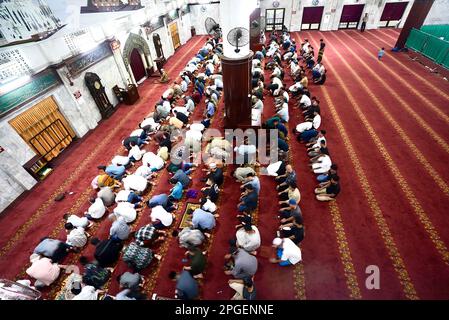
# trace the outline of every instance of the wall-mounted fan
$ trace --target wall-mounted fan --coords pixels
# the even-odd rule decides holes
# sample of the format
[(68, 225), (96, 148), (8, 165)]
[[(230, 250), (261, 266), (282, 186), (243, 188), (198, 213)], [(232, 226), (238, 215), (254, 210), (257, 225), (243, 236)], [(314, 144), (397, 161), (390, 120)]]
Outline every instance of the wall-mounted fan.
[(239, 46), (243, 46), (248, 44), (249, 42), (249, 31), (244, 28), (238, 27), (230, 30), (227, 36), (227, 39), (230, 44), (236, 47), (235, 51), (236, 53), (240, 52)]
[(206, 32), (210, 35), (215, 37), (216, 38), (220, 38), (221, 36), (221, 29), (218, 23), (212, 18), (208, 17), (205, 21), (205, 26)]

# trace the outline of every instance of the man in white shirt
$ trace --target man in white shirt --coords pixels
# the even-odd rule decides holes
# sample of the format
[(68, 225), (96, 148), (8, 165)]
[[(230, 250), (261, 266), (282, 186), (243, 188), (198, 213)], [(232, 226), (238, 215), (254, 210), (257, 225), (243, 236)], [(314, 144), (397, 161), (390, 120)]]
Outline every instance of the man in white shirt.
[(206, 64), (206, 70), (207, 70), (209, 74), (214, 74), (215, 70), (215, 66), (210, 62)]
[(280, 78), (281, 76), (281, 69), (276, 65), (272, 73), (273, 76)]
[(82, 248), (87, 244), (87, 240), (89, 235), (85, 232), (84, 228), (80, 227), (75, 227), (70, 223), (66, 223), (65, 226), (66, 231), (68, 232), (67, 237), (66, 243), (71, 246), (78, 248)]
[(185, 106), (177, 106), (172, 109), (172, 112), (175, 117), (176, 115), (175, 111), (176, 112), (178, 112), (182, 113), (188, 117), (190, 116), (190, 114), (187, 107)]
[(291, 74), (294, 75), (300, 70), (300, 67), (296, 60), (292, 60), (290, 64)]
[(119, 202), (116, 207), (115, 209), (114, 207), (113, 213), (117, 218), (122, 217), (126, 223), (131, 223), (136, 219), (137, 215), (137, 213), (141, 211), (142, 209), (143, 208), (135, 209), (135, 208), (133, 204), (128, 202)]
[(215, 77), (214, 84), (218, 90), (222, 90), (223, 88), (223, 83), (222, 79), (218, 78), (216, 78)]
[(252, 96), (252, 101), (253, 103), (252, 108), (255, 109), (261, 110), (261, 113), (263, 113), (264, 105), (263, 101), (256, 96)]
[(129, 175), (123, 179), (123, 184), (125, 189), (135, 191), (135, 192), (140, 194), (144, 192), (147, 187), (148, 182), (146, 178), (133, 174)]
[(236, 155), (236, 159), (235, 159), (237, 164), (249, 163), (253, 163), (256, 161), (257, 147), (254, 145), (249, 145), (243, 144), (239, 146), (234, 148), (234, 150), (237, 154)]
[(311, 164), (311, 167), (314, 173), (319, 174), (323, 174), (329, 171), (332, 165), (332, 162), (330, 157), (328, 157), (330, 156), (325, 154), (323, 155), (317, 159), (316, 163)]
[(132, 137), (139, 137), (143, 139), (145, 139), (144, 134), (144, 130), (140, 128), (141, 129), (137, 129), (133, 130), (129, 136)]
[[(280, 78), (278, 77), (273, 77), (272, 79), (272, 83), (274, 84), (278, 84), (279, 86), (278, 91), (279, 89), (278, 93), (283, 86), (283, 84)], [(276, 97), (279, 94), (275, 94)]]
[(283, 105), (282, 104), (286, 103), (288, 104), (290, 98), (288, 93), (285, 89), (281, 89), (279, 93), (279, 96), (275, 98), (275, 104), (276, 108), (278, 108)]
[(254, 109), (253, 107), (252, 112), (251, 118), (252, 120), (252, 126), (261, 126), (262, 116), (262, 110), (260, 109)]
[(282, 107), (277, 111), (277, 115), (281, 118), (283, 122), (288, 122), (289, 120), (289, 116), (288, 103), (284, 103)]
[(91, 224), (87, 218), (88, 217), (79, 217), (79, 216), (67, 213), (67, 214), (64, 215), (63, 218), (66, 222), (67, 223), (71, 223), (75, 228), (80, 227), (85, 229), (89, 228)]
[(154, 227), (158, 229), (162, 229), (163, 228), (168, 227), (172, 224), (174, 219), (174, 215), (165, 210), (162, 206), (159, 205), (154, 207), (151, 210), (150, 218), (153, 223), (158, 221), (158, 223), (154, 224)]
[(187, 111), (191, 113), (192, 112), (193, 112), (195, 108), (195, 104), (193, 100), (189, 97), (185, 97), (185, 104), (184, 106), (186, 107)]
[(296, 83), (289, 87), (289, 92), (294, 93), (299, 92), (299, 90), (303, 88), (302, 84), (300, 82), (296, 82)]
[(216, 204), (212, 202), (209, 198), (205, 199), (201, 202), (204, 202), (202, 206), (202, 209), (209, 212), (214, 213), (217, 209), (217, 208)]
[(137, 168), (137, 169), (134, 173), (134, 175), (141, 176), (148, 180), (152, 178), (154, 176), (154, 172), (151, 169), (151, 168), (146, 165), (141, 165), (141, 166)]
[(174, 90), (172, 88), (168, 88), (167, 91), (166, 89), (162, 95), (162, 98), (165, 99), (170, 99), (168, 98), (173, 97), (174, 93)]
[(183, 79), (180, 84), (180, 87), (183, 92), (186, 92), (188, 89), (188, 83)]
[(101, 198), (98, 198), (94, 199), (90, 199), (91, 205), (85, 213), (86, 217), (89, 219), (101, 219), (105, 213), (106, 211), (106, 207), (105, 207)]
[(192, 123), (190, 126), (190, 130), (201, 132), (205, 129), (205, 127), (202, 123), (198, 122), (199, 123)]
[(261, 62), (259, 59), (253, 59), (252, 62), (252, 67), (254, 68), (262, 63)]
[(302, 261), (302, 256), (300, 248), (289, 238), (275, 238), (273, 241), (273, 246), (276, 250), (276, 258), (270, 259), (270, 262), (279, 264), (281, 266), (287, 266), (294, 265)]
[(132, 162), (140, 161), (145, 153), (146, 152), (145, 150), (141, 150), (138, 145), (133, 145), (129, 151), (128, 156), (129, 160)]
[(118, 166), (125, 166), (125, 167), (129, 165), (130, 161), (130, 159), (126, 156), (122, 156), (116, 155), (111, 161), (112, 164)]
[(257, 74), (261, 75), (262, 74), (263, 76), (264, 72), (263, 69), (260, 67), (253, 67), (252, 70), (252, 75), (255, 76)]
[(264, 169), (261, 174), (265, 174), (270, 176), (274, 176), (277, 177), (278, 175), (277, 171), (279, 170), (281, 165), (282, 165), (282, 161), (278, 161), (274, 163), (270, 163), (266, 168), (262, 168)]
[(158, 170), (162, 169), (164, 165), (164, 161), (163, 159), (152, 152), (148, 152), (144, 154), (142, 158), (142, 164), (145, 165), (149, 166), (151, 170)]
[(296, 131), (297, 133), (301, 133), (307, 130), (309, 130), (313, 128), (318, 129), (321, 123), (321, 117), (316, 111), (314, 114), (314, 117), (312, 121), (308, 121), (301, 123), (296, 126)]
[(304, 94), (303, 94), (300, 100), (300, 104), (299, 104), (302, 109), (305, 109), (311, 106), (312, 103), (310, 97), (308, 95)]
[(254, 253), (261, 245), (261, 239), (259, 231), (257, 227), (253, 225), (249, 224), (244, 224), (242, 228), (238, 229), (236, 233), (237, 245), (239, 247), (250, 253)]

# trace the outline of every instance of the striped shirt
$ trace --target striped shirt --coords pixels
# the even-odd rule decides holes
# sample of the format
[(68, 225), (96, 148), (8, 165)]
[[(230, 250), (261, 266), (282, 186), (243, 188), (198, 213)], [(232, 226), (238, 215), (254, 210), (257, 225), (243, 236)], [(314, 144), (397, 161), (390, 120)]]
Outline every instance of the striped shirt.
[(144, 241), (150, 240), (153, 238), (155, 230), (155, 228), (151, 223), (140, 228), (135, 234), (136, 242), (138, 245), (142, 246), (144, 245)]

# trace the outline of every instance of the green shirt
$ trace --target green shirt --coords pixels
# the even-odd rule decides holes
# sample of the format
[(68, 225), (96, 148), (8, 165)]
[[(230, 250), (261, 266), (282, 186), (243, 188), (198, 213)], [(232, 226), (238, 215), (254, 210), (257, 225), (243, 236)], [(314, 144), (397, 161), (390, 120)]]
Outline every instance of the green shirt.
[(201, 250), (197, 248), (195, 248), (193, 252), (193, 254), (190, 258), (191, 262), (191, 273), (194, 275), (200, 274), (204, 271), (206, 264), (206, 259)]

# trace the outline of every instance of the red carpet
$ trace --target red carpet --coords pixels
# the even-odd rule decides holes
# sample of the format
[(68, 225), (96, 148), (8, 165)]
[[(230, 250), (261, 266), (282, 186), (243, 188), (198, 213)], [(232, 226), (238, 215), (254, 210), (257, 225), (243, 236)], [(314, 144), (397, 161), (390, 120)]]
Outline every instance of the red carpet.
[[(22, 197), (6, 210), (0, 218), (2, 229), (0, 237), (0, 274), (6, 278), (13, 278), (24, 266), (31, 251), (39, 239), (50, 234), (54, 236), (62, 235), (63, 231), (62, 215), (66, 212), (83, 212), (88, 206), (88, 197), (95, 192), (91, 191), (90, 182), (96, 174), (98, 165), (107, 163), (120, 150), (122, 139), (137, 126), (141, 119), (151, 111), (162, 92), (166, 89), (166, 85), (153, 83), (153, 79), (150, 79), (139, 88), (141, 98), (137, 105), (131, 106), (121, 106), (112, 117), (101, 122), (99, 126), (90, 134), (67, 151), (72, 153), (62, 161), (49, 178)], [(198, 50), (203, 44), (205, 37), (195, 37), (179, 50), (174, 57), (170, 58), (165, 67), (169, 73), (170, 77), (176, 77), (192, 56), (192, 50)], [(53, 201), (54, 196), (62, 191), (73, 191), (74, 195), (68, 195), (65, 200), (58, 202)]]
[[(446, 216), (449, 208), (446, 167), (448, 156), (449, 84), (409, 59), (407, 54), (389, 52), (399, 34), (397, 30), (383, 29), (362, 33), (356, 31), (320, 32), (316, 31), (293, 33), (297, 40), (308, 38), (317, 49), (320, 37), (326, 42), (323, 62), (328, 71), (326, 84), (322, 87), (311, 85), (310, 92), (321, 100), (322, 126), (327, 132), (329, 148), (333, 161), (339, 165), (342, 191), (335, 204), (320, 203), (314, 200), (313, 189), (316, 183), (314, 176), (308, 169), (304, 146), (291, 139), (292, 160), (297, 173), (302, 198), (301, 203), (306, 229), (305, 239), (302, 244), (303, 262), (299, 267), (283, 268), (269, 264), (266, 258), (259, 256), (259, 270), (256, 276), (258, 299), (414, 299), (449, 299), (449, 271), (448, 234), (449, 221)], [(67, 211), (82, 212), (87, 206), (91, 180), (96, 173), (96, 166), (109, 161), (119, 147), (121, 141), (151, 109), (166, 85), (154, 85), (151, 80), (139, 88), (142, 98), (136, 106), (121, 106), (111, 118), (102, 122), (97, 129), (67, 150), (62, 156), (52, 175), (9, 207), (0, 218), (0, 275), (4, 278), (14, 278), (23, 272), (31, 251), (41, 238), (50, 234), (63, 239), (62, 215)], [(229, 299), (232, 295), (222, 268), (224, 255), (229, 247), (227, 242), (235, 233), (238, 185), (230, 175), (229, 167), (220, 201), (218, 224), (212, 239), (206, 246), (208, 250), (208, 264), (201, 289), (201, 299)], [(143, 272), (147, 279), (146, 292), (173, 297), (174, 285), (168, 278), (168, 272), (182, 269), (182, 253), (176, 239), (170, 238), (161, 248), (163, 261), (153, 264)], [(276, 216), (278, 208), (274, 196), (274, 184), (271, 178), (261, 177), (262, 187), (258, 213), (258, 226), (262, 235), (262, 246), (270, 246), (278, 226)], [(185, 64), (203, 43), (205, 37), (196, 37), (180, 49), (168, 62), (166, 67), (171, 77), (176, 76)], [(380, 271), (380, 290), (369, 290), (365, 287), (366, 267), (377, 265)], [(127, 268), (120, 261), (109, 284), (109, 292), (117, 293), (116, 277)], [(169, 188), (165, 169), (159, 177), (154, 193), (166, 192)], [(95, 236), (106, 237), (110, 223), (103, 222), (95, 232)], [(53, 202), (53, 196), (62, 191), (75, 191), (61, 202)], [(303, 119), (291, 108), (289, 128), (293, 127)], [(272, 97), (266, 97), (264, 117), (269, 117), (273, 111)], [(149, 222), (147, 209), (140, 216), (135, 228)], [(201, 171), (193, 173), (195, 190), (201, 187)], [(382, 61), (377, 61), (377, 52), (381, 46), (387, 49)], [(213, 127), (224, 128), (220, 115), (214, 119)], [(92, 246), (88, 246), (81, 254), (92, 255)], [(292, 84), (286, 72), (286, 84)], [(196, 110), (194, 120), (203, 111)], [(182, 205), (177, 212), (184, 212)]]

